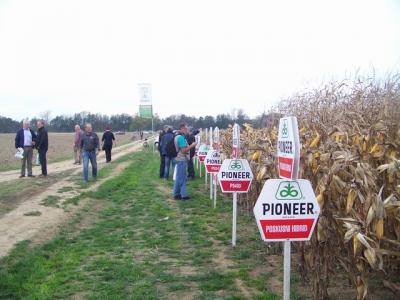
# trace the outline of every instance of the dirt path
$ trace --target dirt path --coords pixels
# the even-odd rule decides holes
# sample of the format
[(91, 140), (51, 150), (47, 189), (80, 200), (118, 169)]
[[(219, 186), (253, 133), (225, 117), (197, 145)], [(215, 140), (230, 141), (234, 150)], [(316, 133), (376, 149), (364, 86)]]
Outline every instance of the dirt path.
[[(58, 231), (58, 227), (76, 213), (80, 206), (70, 205), (67, 210), (62, 208), (64, 202), (78, 195), (82, 192), (77, 185), (71, 178), (75, 175), (82, 171), (82, 167), (73, 165), (69, 162), (53, 163), (49, 169), (50, 172), (59, 172), (74, 168), (77, 168), (71, 175), (66, 177), (50, 186), (43, 192), (23, 202), (16, 208), (0, 218), (0, 257), (7, 255), (16, 243), (25, 240), (37, 239), (42, 240), (50, 238)], [(116, 148), (112, 159), (116, 159), (127, 154), (140, 149), (142, 145), (139, 141)], [(110, 175), (106, 178), (99, 180), (83, 191), (94, 190), (103, 182), (109, 178), (118, 175), (130, 162), (123, 162), (115, 166)], [(43, 202), (47, 199), (53, 199), (57, 201), (57, 205), (46, 206)], [(100, 169), (106, 165), (103, 155), (101, 155), (98, 163)], [(7, 175), (11, 180), (18, 177), (18, 172)], [(34, 212), (32, 216), (25, 215)], [(60, 193), (64, 188), (65, 192)], [(3, 181), (3, 174), (1, 178)]]
[[(81, 170), (82, 166), (73, 164), (73, 160), (74, 159), (67, 160), (48, 164), (48, 172), (51, 176), (51, 174), (57, 173), (68, 170), (74, 169)], [(131, 148), (135, 148), (142, 144), (142, 141), (137, 141), (135, 142), (129, 143), (122, 146), (119, 146), (113, 149), (113, 160), (133, 150)], [(4, 182), (19, 179), (20, 170), (14, 170), (10, 171), (0, 172), (0, 182)], [(98, 157), (98, 163), (101, 164), (105, 162), (105, 154), (102, 150)], [(36, 175), (40, 174), (40, 166), (33, 166), (33, 174)], [(22, 180), (30, 180), (28, 177)]]

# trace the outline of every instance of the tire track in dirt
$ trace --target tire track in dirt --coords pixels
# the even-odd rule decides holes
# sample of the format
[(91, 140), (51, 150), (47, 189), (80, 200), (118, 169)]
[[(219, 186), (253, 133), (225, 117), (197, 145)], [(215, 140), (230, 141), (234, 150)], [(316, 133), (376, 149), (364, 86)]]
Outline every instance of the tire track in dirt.
[[(68, 187), (73, 189), (62, 194), (60, 201), (61, 204), (69, 198), (80, 195), (81, 192), (93, 190), (97, 189), (104, 181), (121, 173), (123, 169), (129, 165), (129, 161), (115, 165), (116, 166), (108, 177), (99, 180), (87, 189), (77, 191), (77, 184), (70, 181), (72, 177), (82, 171), (81, 167), (68, 176), (50, 186), (43, 192), (23, 202), (14, 209), (0, 218), (0, 257), (7, 255), (17, 243), (26, 240), (32, 240), (37, 236), (38, 240), (44, 240), (52, 237), (58, 231), (58, 227), (74, 216), (77, 211), (82, 208), (82, 204), (77, 206), (71, 205), (69, 211), (56, 207), (44, 206), (41, 204), (47, 197), (52, 196), (60, 197), (59, 190)], [(140, 149), (142, 143), (132, 143), (127, 145), (121, 146), (120, 151), (114, 154), (112, 158), (116, 159), (130, 153)], [(23, 216), (28, 212), (37, 211), (41, 213), (39, 216)], [(99, 163), (99, 170), (106, 164), (101, 160)], [(71, 168), (71, 163), (68, 161), (66, 168)]]

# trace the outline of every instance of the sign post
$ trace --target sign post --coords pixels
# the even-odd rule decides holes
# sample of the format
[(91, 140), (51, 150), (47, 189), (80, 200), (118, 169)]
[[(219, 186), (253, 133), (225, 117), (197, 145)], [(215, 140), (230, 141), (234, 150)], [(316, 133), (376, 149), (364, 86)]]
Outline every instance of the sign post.
[(223, 161), (222, 165), (218, 174), (218, 178), (221, 189), (223, 193), (233, 193), (233, 205), (232, 228), (232, 245), (236, 247), (236, 231), (237, 209), (237, 193), (247, 193), (250, 187), (251, 182), (253, 178), (253, 174), (251, 170), (250, 166), (247, 160), (243, 159), (227, 159)]
[[(146, 118), (151, 119), (152, 129), (152, 134), (154, 134), (154, 121), (153, 116), (152, 97), (152, 93), (151, 84), (145, 83), (140, 83), (142, 84), (138, 84), (139, 92), (139, 116), (142, 118)], [(153, 153), (155, 150), (155, 144), (153, 141)]]
[[(213, 149), (213, 131), (212, 127), (210, 127), (209, 132), (209, 140), (210, 150), (207, 152), (210, 153)], [(206, 176), (210, 175), (210, 200), (214, 199), (213, 198), (213, 187), (212, 174), (206, 171)]]
[(198, 133), (195, 137), (196, 146), (195, 148), (194, 165), (195, 168), (198, 168), (198, 153), (199, 147), (201, 143), (201, 135), (199, 134)]
[(307, 180), (298, 179), (299, 172), (300, 150), (300, 142), (296, 117), (286, 117), (280, 119), (278, 141), (278, 149), (277, 153), (279, 174), (281, 179), (271, 179), (266, 181), (253, 210), (261, 236), (264, 241), (274, 242), (283, 241), (284, 245), (284, 275), (283, 300), (289, 300), (290, 298), (291, 241), (305, 241), (310, 239), (319, 215), (320, 209), (310, 182)]
[[(213, 173), (213, 177), (214, 193), (214, 208), (216, 208), (217, 190), (217, 172), (215, 173)], [(214, 142), (218, 151), (220, 150), (219, 139), (219, 129), (217, 126), (214, 131)], [(222, 163), (220, 158), (220, 160), (220, 166)], [(218, 170), (219, 172), (219, 169)]]
[(239, 159), (240, 149), (240, 128), (238, 124), (234, 124), (233, 129), (232, 159), (228, 159), (224, 160), (218, 174), (218, 178), (221, 189), (223, 193), (232, 193), (233, 195), (232, 227), (232, 246), (236, 246), (237, 204), (237, 193), (248, 193), (253, 176), (250, 166), (247, 160), (243, 159)]
[[(209, 149), (209, 147), (207, 144), (208, 140), (208, 128), (205, 128), (205, 144), (207, 145), (207, 153)], [(207, 190), (207, 174), (205, 171), (205, 187)]]
[(208, 152), (204, 162), (205, 162), (206, 170), (209, 175), (210, 173), (210, 199), (212, 199), (214, 208), (216, 208), (217, 184), (217, 180), (216, 175), (219, 171), (222, 165), (220, 151), (217, 149), (212, 149), (208, 151)]
[(202, 128), (200, 128), (200, 131), (198, 135), (199, 137), (199, 142), (197, 146), (195, 147), (197, 148), (196, 155), (198, 166), (197, 164), (199, 171), (199, 176), (201, 179), (202, 175), (201, 164), (199, 157), (199, 153), (200, 147), (202, 145), (201, 143), (201, 139), (203, 132)]
[[(232, 158), (236, 158), (235, 159), (239, 158), (240, 152), (240, 127), (236, 122), (233, 127), (232, 152)], [(236, 247), (236, 236), (237, 228), (236, 230), (237, 218), (237, 192), (233, 192), (233, 210), (232, 215), (233, 213), (232, 220), (232, 245)]]
[(198, 158), (200, 165), (200, 174), (201, 172), (201, 163), (204, 163), (204, 161), (207, 155), (209, 150), (209, 146), (208, 145), (203, 143), (203, 144), (200, 145), (198, 152)]

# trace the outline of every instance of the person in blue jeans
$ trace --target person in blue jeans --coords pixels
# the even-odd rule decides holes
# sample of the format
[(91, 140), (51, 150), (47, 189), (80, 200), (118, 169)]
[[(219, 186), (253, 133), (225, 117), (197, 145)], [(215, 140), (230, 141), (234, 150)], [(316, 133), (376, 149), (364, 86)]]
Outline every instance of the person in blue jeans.
[(172, 170), (174, 170), (175, 166), (175, 157), (176, 153), (171, 153), (168, 148), (167, 145), (174, 141), (174, 136), (173, 131), (171, 127), (168, 127), (167, 131), (162, 137), (160, 142), (161, 148), (161, 153), (164, 157), (165, 162), (164, 177), (165, 180), (168, 180), (170, 171), (171, 164), (172, 162)]
[(88, 183), (88, 176), (89, 160), (92, 167), (92, 175), (93, 179), (97, 179), (97, 156), (100, 150), (100, 146), (99, 139), (96, 133), (93, 131), (92, 126), (89, 122), (85, 127), (85, 132), (82, 136), (81, 141), (81, 145), (83, 161), (83, 169), (84, 181)]
[(186, 186), (187, 178), (187, 163), (190, 158), (190, 150), (196, 146), (195, 142), (189, 146), (185, 138), (188, 132), (188, 128), (186, 124), (182, 123), (179, 128), (179, 133), (174, 139), (177, 155), (175, 159), (176, 165), (176, 179), (174, 185), (173, 194), (174, 200), (186, 200), (190, 199), (188, 195)]

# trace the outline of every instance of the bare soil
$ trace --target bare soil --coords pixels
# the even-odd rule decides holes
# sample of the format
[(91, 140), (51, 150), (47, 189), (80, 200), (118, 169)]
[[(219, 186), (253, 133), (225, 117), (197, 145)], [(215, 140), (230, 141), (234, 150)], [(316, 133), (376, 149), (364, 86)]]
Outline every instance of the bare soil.
[[(76, 214), (76, 212), (86, 205), (88, 200), (80, 202), (77, 206), (73, 205), (69, 205), (67, 210), (60, 207), (45, 206), (42, 204), (44, 199), (50, 196), (61, 198), (59, 202), (60, 206), (66, 201), (72, 197), (78, 196), (82, 191), (76, 183), (71, 178), (82, 172), (82, 167), (72, 165), (71, 161), (49, 164), (49, 174), (73, 169), (71, 175), (62, 178), (46, 188), (45, 190), (21, 201), (17, 207), (0, 218), (0, 257), (7, 255), (16, 243), (25, 240), (32, 240), (35, 242), (41, 242), (50, 238), (58, 231), (60, 225), (64, 223)], [(136, 142), (115, 148), (113, 159), (120, 157), (137, 150), (141, 148), (141, 142)], [(0, 181), (15, 180), (18, 184), (18, 172), (0, 172)], [(117, 176), (130, 162), (122, 162), (116, 166), (108, 177)], [(95, 189), (107, 179), (106, 177), (91, 185), (86, 191)], [(100, 169), (106, 165), (103, 154), (100, 154), (98, 163)], [(37, 216), (23, 216), (27, 213), (38, 210), (41, 214)], [(62, 193), (58, 192), (63, 189), (68, 191)]]

